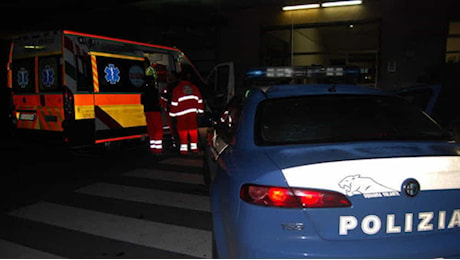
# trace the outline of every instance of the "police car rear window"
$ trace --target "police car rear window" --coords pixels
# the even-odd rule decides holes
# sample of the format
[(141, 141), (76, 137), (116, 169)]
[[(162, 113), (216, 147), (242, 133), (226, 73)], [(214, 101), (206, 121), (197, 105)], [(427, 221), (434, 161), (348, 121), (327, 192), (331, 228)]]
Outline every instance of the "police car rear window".
[(374, 140), (429, 140), (448, 139), (449, 137), (443, 129), (418, 108), (399, 98), (390, 96), (356, 95), (345, 95), (316, 95), (287, 98), (269, 99), (260, 103), (257, 109), (255, 127), (255, 142), (259, 145), (274, 145), (327, 142), (340, 142)]

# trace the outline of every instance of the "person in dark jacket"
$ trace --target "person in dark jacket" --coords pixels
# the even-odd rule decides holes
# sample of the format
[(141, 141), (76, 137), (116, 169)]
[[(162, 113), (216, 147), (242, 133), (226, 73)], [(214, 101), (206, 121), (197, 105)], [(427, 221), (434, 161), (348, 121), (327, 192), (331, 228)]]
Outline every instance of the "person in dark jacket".
[(149, 145), (150, 149), (153, 154), (159, 154), (163, 152), (163, 123), (161, 111), (159, 89), (158, 91), (158, 86), (156, 83), (155, 72), (149, 63), (146, 67), (145, 76), (145, 83), (144, 90), (141, 95), (141, 103), (144, 107), (144, 112), (146, 120), (147, 131), (149, 138)]
[(169, 115), (170, 109), (171, 104), (172, 92), (174, 88), (179, 82), (179, 77), (176, 72), (172, 71), (167, 74), (167, 86), (163, 88), (161, 92), (160, 105), (161, 105), (166, 116), (166, 118), (169, 128), (171, 136), (172, 142), (172, 149), (177, 150), (179, 146), (179, 137), (177, 131), (175, 118)]

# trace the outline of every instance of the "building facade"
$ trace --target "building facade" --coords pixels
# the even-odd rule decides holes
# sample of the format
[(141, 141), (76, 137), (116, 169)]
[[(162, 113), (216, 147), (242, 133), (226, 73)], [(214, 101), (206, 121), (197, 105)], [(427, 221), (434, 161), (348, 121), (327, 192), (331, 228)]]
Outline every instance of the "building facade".
[(227, 22), (219, 28), (215, 61), (235, 61), (237, 80), (242, 78), (245, 70), (253, 66), (266, 65), (317, 65), (358, 66), (367, 70), (370, 76), (365, 83), (376, 87), (391, 90), (409, 86), (417, 82), (433, 81), (438, 78), (446, 63), (458, 62), (460, 46), (459, 30), (460, 10), (458, 1), (452, 0), (428, 1), (402, 0), (363, 0), (361, 5), (309, 9), (292, 11), (282, 11), (282, 4), (276, 3), (241, 10), (229, 11), (224, 14)]

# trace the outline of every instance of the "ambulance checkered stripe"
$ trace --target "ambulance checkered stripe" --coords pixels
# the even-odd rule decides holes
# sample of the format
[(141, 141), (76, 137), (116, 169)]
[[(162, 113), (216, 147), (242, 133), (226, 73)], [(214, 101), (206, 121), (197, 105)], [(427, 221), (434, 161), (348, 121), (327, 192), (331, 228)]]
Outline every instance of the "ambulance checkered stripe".
[[(40, 107), (37, 112), (38, 117), (41, 129), (44, 130), (58, 131), (62, 131), (63, 130), (62, 125), (63, 117), (61, 112), (61, 108), (57, 107)], [(52, 119), (46, 119), (48, 118), (54, 118)]]
[(72, 36), (64, 35), (63, 39), (64, 43), (64, 50), (65, 72), (65, 82), (66, 86), (70, 88), (74, 92), (76, 91), (78, 82), (77, 81), (77, 72), (83, 73), (83, 66), (82, 61), (80, 57), (84, 54), (84, 51), (78, 42), (76, 37)]
[(40, 126), (37, 119), (33, 120), (18, 120), (17, 125), (18, 128), (21, 129), (40, 129)]
[(65, 85), (71, 89), (72, 91), (76, 91), (77, 85), (76, 76), (77, 78), (76, 71), (77, 71), (76, 66), (76, 57), (74, 51), (74, 44), (75, 44), (72, 39), (67, 36), (63, 36), (64, 46), (64, 50), (65, 72)]
[(74, 52), (73, 43), (72, 39), (70, 37), (66, 36), (64, 36), (64, 48), (71, 53), (73, 53)]
[(323, 189), (337, 191), (350, 196), (362, 194), (355, 188), (364, 185), (375, 188), (370, 188), (370, 192), (400, 192), (404, 181), (411, 178), (415, 179), (420, 183), (421, 191), (434, 190), (439, 190), (460, 189), (460, 156), (435, 156), (431, 157), (382, 158), (320, 163), (300, 166), (284, 169), (282, 171), (289, 185), (295, 187), (301, 187)]
[(93, 78), (94, 92), (99, 92), (99, 85), (98, 76), (97, 65), (96, 56), (92, 55), (91, 56), (91, 60), (92, 74)]
[[(170, 158), (151, 168), (138, 168), (121, 173), (117, 181), (91, 183), (59, 196), (50, 196), (46, 199), (11, 211), (0, 219), (6, 228), (0, 228), (0, 258), (6, 258), (117, 258), (211, 258), (211, 216), (208, 192), (190, 192), (203, 186), (202, 177), (198, 173), (201, 169), (201, 158)], [(173, 165), (180, 166), (181, 171), (174, 171)], [(162, 164), (166, 170), (160, 170)], [(49, 241), (55, 241), (51, 247)], [(182, 169), (188, 169), (185, 173)], [(78, 250), (74, 249), (78, 244)]]
[(17, 126), (18, 128), (29, 129), (41, 130), (54, 131), (63, 131), (62, 125), (63, 117), (62, 113), (62, 109), (58, 107), (32, 107), (28, 110), (36, 110), (36, 112), (31, 114), (35, 115), (34, 116), (34, 120), (18, 120)]

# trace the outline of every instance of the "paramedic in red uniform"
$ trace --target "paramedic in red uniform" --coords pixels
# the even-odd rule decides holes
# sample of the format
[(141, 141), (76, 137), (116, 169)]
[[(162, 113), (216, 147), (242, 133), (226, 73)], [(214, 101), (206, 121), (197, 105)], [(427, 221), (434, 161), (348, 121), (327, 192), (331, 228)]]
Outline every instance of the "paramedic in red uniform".
[(197, 114), (204, 112), (203, 100), (200, 92), (197, 86), (190, 81), (191, 75), (190, 69), (184, 69), (180, 75), (181, 79), (177, 86), (173, 89), (170, 110), (170, 116), (176, 118), (176, 127), (178, 132), (180, 145), (179, 150), (181, 154), (188, 154), (190, 148), (191, 152), (198, 153), (198, 129)]
[(145, 84), (143, 93), (141, 95), (141, 103), (144, 107), (144, 112), (146, 120), (147, 131), (149, 138), (149, 145), (150, 149), (153, 154), (158, 154), (162, 153), (163, 149), (162, 145), (163, 139), (163, 122), (161, 108), (159, 99), (160, 99), (158, 87), (156, 83), (155, 72), (154, 68), (149, 65), (146, 65), (145, 78)]

